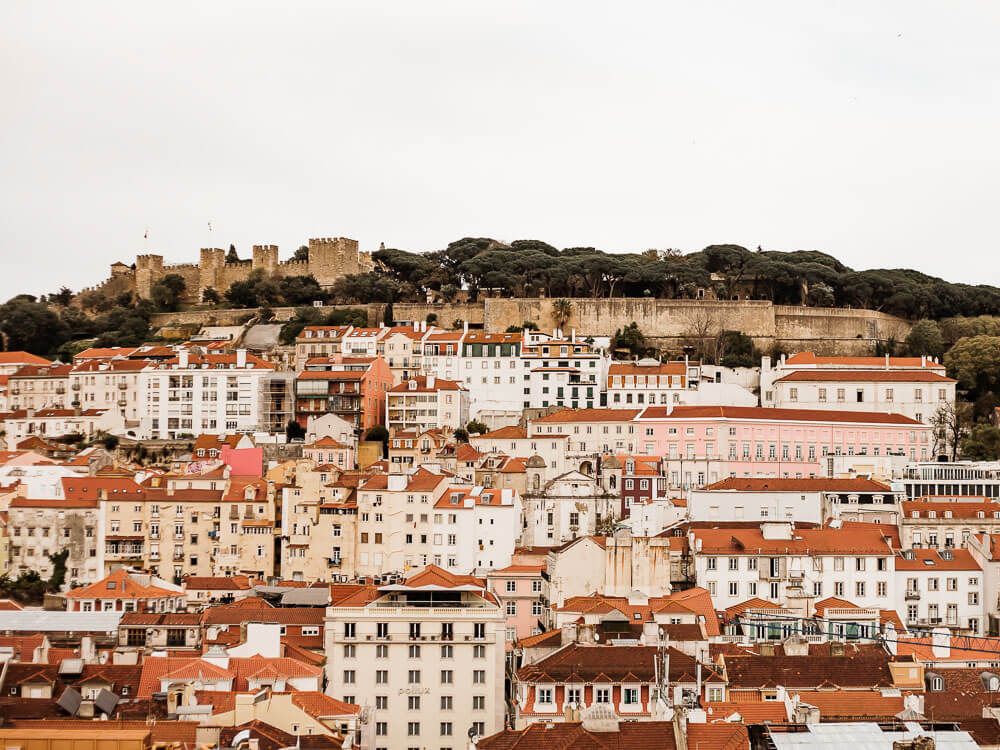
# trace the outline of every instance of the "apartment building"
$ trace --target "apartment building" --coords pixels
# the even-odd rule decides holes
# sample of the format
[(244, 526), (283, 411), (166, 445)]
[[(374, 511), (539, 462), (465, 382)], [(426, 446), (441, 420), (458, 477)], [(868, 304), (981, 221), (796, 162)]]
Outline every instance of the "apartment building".
[(913, 501), (905, 501), (901, 503), (900, 535), (904, 549), (914, 548), (949, 549), (967, 547), (972, 535), (1000, 533), (1000, 502), (980, 497), (951, 496), (947, 497), (923, 497)]
[(140, 405), (144, 406), (145, 402), (140, 402), (140, 374), (142, 370), (153, 365), (154, 360), (128, 359), (110, 359), (106, 360), (88, 359), (74, 365), (69, 375), (69, 386), (72, 397), (71, 405), (87, 409), (94, 408), (117, 409), (127, 422), (137, 422), (140, 418)]
[(342, 471), (352, 470), (356, 464), (356, 453), (352, 444), (345, 444), (331, 437), (327, 436), (318, 439), (311, 443), (303, 446), (303, 457), (315, 461), (317, 465), (326, 465), (333, 466)]
[(264, 421), (264, 381), (273, 372), (273, 365), (240, 349), (234, 354), (199, 354), (182, 348), (173, 357), (141, 371), (139, 385), (142, 410), (138, 432), (141, 439), (175, 439), (179, 436), (213, 432), (244, 432), (258, 430)]
[(401, 430), (415, 430), (422, 432), (433, 429), (438, 429), (450, 431), (465, 426), (469, 420), (469, 392), (461, 382), (436, 378), (434, 374), (412, 378), (390, 388), (386, 402), (386, 424), (391, 434)]
[(681, 406), (677, 407), (647, 407), (633, 422), (637, 453), (663, 456), (671, 489), (683, 489), (715, 482), (728, 477), (789, 478), (798, 479), (833, 475), (834, 456), (871, 456), (891, 455), (910, 456), (912, 460), (929, 458), (933, 448), (932, 428), (904, 415), (867, 412), (715, 406)]
[(67, 390), (71, 365), (51, 364), (25, 365), (9, 375), (7, 381), (11, 410), (28, 409), (65, 409), (69, 404)]
[(575, 409), (592, 409), (601, 405), (601, 391), (606, 381), (610, 359), (607, 353), (596, 349), (582, 340), (578, 340), (574, 334), (569, 340), (561, 339), (546, 340), (536, 343), (525, 340), (523, 351), (525, 374), (522, 407), (527, 408), (547, 408), (551, 406), (563, 406)]
[(780, 408), (834, 409), (874, 411), (903, 414), (919, 422), (930, 423), (939, 409), (954, 404), (956, 381), (931, 370), (815, 370), (809, 369), (791, 372), (774, 381), (773, 402), (765, 405)]
[(467, 331), (446, 331), (439, 329), (429, 332), (422, 340), (422, 354), (421, 369), (424, 375), (432, 375), (438, 378), (454, 381), (463, 381), (460, 354), (463, 339)]
[(632, 363), (613, 363), (609, 365), (606, 381), (606, 403), (609, 407), (618, 408), (635, 405), (663, 405), (684, 403), (683, 396), (688, 389), (697, 389), (700, 379), (700, 364), (681, 361), (662, 362), (647, 359)]
[(390, 466), (394, 469), (406, 470), (420, 464), (434, 460), (438, 451), (448, 444), (449, 437), (443, 430), (436, 428), (421, 431), (414, 429), (394, 430), (388, 445), (388, 458)]
[(467, 743), (469, 730), (480, 738), (500, 730), (504, 721), (505, 619), (500, 605), (483, 580), (469, 576), (457, 576), (431, 565), (400, 583), (381, 586), (373, 600), (357, 606), (330, 606), (325, 613), (326, 693), (343, 701), (371, 707), (366, 736), (362, 736), (361, 745), (379, 750), (410, 748), (461, 748)]
[(544, 592), (544, 579), (542, 574), (545, 569), (545, 564), (513, 564), (506, 567), (489, 572), (486, 577), (488, 588), (501, 604), (506, 621), (505, 636), (507, 652), (512, 651), (514, 642), (542, 632), (547, 602)]
[(460, 342), (458, 361), (460, 380), (470, 392), (470, 414), (472, 418), (483, 422), (489, 426), (510, 424), (520, 418), (524, 402), (529, 394), (530, 383), (526, 383), (526, 362), (521, 359), (523, 336), (519, 333), (487, 333), (466, 331)]
[[(422, 373), (423, 341), (429, 333), (426, 323), (410, 326), (401, 326), (391, 327), (379, 341), (377, 345), (377, 351), (386, 361), (393, 375), (393, 386), (401, 382)], [(430, 331), (439, 331), (434, 327), (430, 327)]]
[(957, 633), (981, 634), (985, 619), (985, 597), (988, 592), (983, 588), (983, 569), (967, 549), (910, 549), (901, 551), (894, 561), (897, 580), (895, 610), (901, 614), (905, 612), (905, 621), (908, 629), (915, 630), (945, 627)]
[(363, 431), (375, 425), (383, 423), (387, 393), (392, 386), (392, 374), (385, 360), (380, 357), (345, 357), (309, 363), (309, 369), (298, 374), (295, 383), (296, 398), (295, 419), (301, 426), (308, 427), (310, 421), (328, 414), (333, 414), (351, 424), (359, 431)]
[[(376, 575), (399, 572), (429, 564), (432, 559), (429, 547), (433, 538), (434, 528), (433, 524), (434, 506), (448, 488), (448, 478), (420, 467), (407, 473), (377, 474), (359, 484), (357, 494), (358, 516), (357, 571), (359, 575)], [(456, 552), (458, 541), (456, 535), (455, 540)]]
[(982, 570), (981, 587), (984, 611), (983, 632), (991, 636), (1000, 635), (1000, 534), (978, 534), (970, 537), (967, 549), (975, 562), (979, 565)]
[(37, 366), (47, 366), (52, 365), (52, 362), (40, 356), (23, 351), (6, 351), (0, 353), (0, 376), (8, 376), (13, 374), (24, 367)]
[(354, 579), (356, 571), (358, 530), (358, 504), (355, 490), (333, 477), (340, 472), (330, 472), (324, 467), (309, 467), (307, 461), (301, 461), (296, 467), (293, 484), (282, 487), (281, 548), (280, 573), (282, 580), (327, 581)]
[(82, 502), (83, 497), (100, 504), (101, 564), (108, 572), (120, 566), (142, 567), (165, 579), (179, 583), (185, 575), (204, 577), (240, 574), (262, 579), (274, 573), (274, 540), (275, 506), (272, 487), (264, 479), (230, 475), (227, 466), (200, 475), (166, 475), (149, 477), (140, 484), (124, 478), (84, 477), (63, 480), (67, 499)]
[(509, 565), (520, 533), (522, 514), (522, 499), (515, 489), (487, 489), (477, 486), (470, 489), (449, 487), (434, 505), (433, 526), (428, 553), (419, 553), (422, 561), (425, 557), (439, 567), (446, 567), (453, 572), (473, 572), (480, 574)]
[(69, 552), (66, 561), (66, 582), (71, 586), (91, 584), (104, 577), (103, 554), (99, 504), (97, 499), (36, 499), (25, 497), (15, 497), (10, 502), (8, 510), (9, 531), (11, 536), (10, 555), (10, 572), (13, 577), (34, 570), (44, 579), (52, 576), (54, 565), (50, 556), (65, 551)]
[(845, 524), (839, 528), (798, 528), (791, 522), (766, 522), (757, 527), (694, 528), (688, 533), (697, 585), (707, 589), (720, 609), (757, 596), (785, 608), (809, 610), (813, 603), (829, 596), (849, 599), (858, 606), (887, 609), (896, 605), (895, 554), (890, 528), (880, 528), (880, 524)]
[(344, 335), (354, 327), (351, 326), (306, 326), (295, 339), (295, 370), (303, 370), (307, 361), (312, 358), (325, 357), (342, 353), (341, 344)]
[(899, 497), (888, 485), (865, 478), (834, 478), (818, 477), (801, 479), (728, 478), (698, 489), (690, 489), (687, 498), (688, 519), (692, 521), (725, 522), (757, 522), (773, 520), (790, 520), (799, 523), (823, 524), (829, 518), (890, 524), (898, 524), (900, 513)]
[(38, 437), (46, 440), (63, 436), (78, 435), (85, 439), (92, 439), (100, 433), (121, 435), (124, 431), (125, 425), (120, 413), (112, 409), (63, 409), (48, 408), (39, 410), (24, 409), (0, 415), (8, 450), (15, 450), (18, 444), (30, 437)]

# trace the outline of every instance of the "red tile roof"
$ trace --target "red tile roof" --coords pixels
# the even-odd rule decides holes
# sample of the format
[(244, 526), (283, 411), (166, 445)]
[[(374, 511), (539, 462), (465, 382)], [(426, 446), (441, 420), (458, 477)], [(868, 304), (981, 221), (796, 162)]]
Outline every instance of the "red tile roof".
[(932, 371), (884, 370), (876, 370), (802, 370), (793, 372), (778, 379), (774, 382), (856, 382), (923, 383), (954, 383), (958, 381)]
[(664, 420), (719, 419), (765, 421), (859, 424), (881, 424), (903, 426), (924, 426), (920, 422), (900, 414), (887, 413), (757, 407), (721, 406), (680, 406), (672, 407), (647, 407), (637, 419), (641, 420)]
[(543, 424), (569, 423), (580, 422), (627, 422), (636, 418), (643, 411), (639, 409), (626, 409), (593, 408), (589, 409), (565, 409), (533, 420), (532, 425)]
[[(432, 386), (427, 384), (427, 376), (413, 376), (391, 388), (389, 392), (394, 394), (415, 393), (425, 393), (441, 391), (450, 391), (465, 390), (464, 384), (456, 381), (447, 380), (434, 377)], [(415, 387), (411, 387), (411, 383), (415, 383)]]
[[(886, 357), (819, 356), (812, 352), (799, 352), (788, 357), (785, 361), (786, 365), (817, 365), (885, 367)], [(889, 367), (917, 367), (940, 368), (944, 367), (939, 363), (933, 362), (932, 358), (912, 357), (888, 357)]]
[[(671, 722), (647, 721), (619, 723), (617, 731), (591, 731), (584, 729), (582, 723), (561, 721), (554, 723), (533, 723), (521, 730), (508, 730), (477, 740), (477, 750), (676, 750), (673, 726)], [(687, 741), (690, 748), (700, 747), (715, 750), (749, 750), (750, 744), (746, 727), (740, 724), (689, 724)]]
[(302, 691), (292, 693), (292, 702), (304, 712), (317, 719), (324, 718), (350, 716), (359, 714), (362, 706), (344, 702), (320, 692)]
[(825, 492), (848, 493), (868, 493), (883, 494), (892, 492), (890, 486), (877, 481), (865, 478), (828, 478), (819, 477), (798, 479), (786, 478), (727, 478), (704, 487), (705, 490), (733, 490), (747, 492)]
[(521, 427), (510, 425), (485, 433), (477, 435), (475, 434), (470, 435), (470, 440), (483, 438), (488, 439), (523, 439), (527, 438), (527, 430)]
[[(893, 551), (884, 532), (876, 528), (850, 529), (834, 529), (830, 528), (814, 529), (795, 528), (791, 539), (765, 539), (760, 528), (742, 528), (724, 527), (720, 528), (702, 528), (692, 529), (695, 539), (701, 541), (701, 554), (754, 554), (759, 553), (777, 555), (785, 554), (802, 555), (847, 554), (892, 556)], [(875, 524), (863, 524), (868, 527), (879, 526)]]
[[(935, 571), (939, 570), (970, 571), (978, 571), (983, 570), (967, 549), (959, 548), (948, 550), (943, 552), (950, 552), (950, 560), (942, 557), (940, 550), (922, 548), (905, 551), (907, 556), (897, 555), (895, 561), (895, 571)], [(911, 554), (914, 559), (908, 559)]]
[(835, 719), (840, 720), (853, 719), (872, 721), (882, 720), (893, 717), (904, 710), (904, 700), (901, 695), (885, 696), (879, 691), (840, 690), (834, 691), (822, 690), (824, 691), (794, 691), (793, 696), (797, 694), (801, 702), (817, 707), (820, 711), (820, 721)]
[(50, 361), (40, 356), (23, 351), (4, 351), (0, 353), (0, 365), (27, 364), (43, 365), (50, 364)]
[(72, 589), (64, 595), (69, 598), (92, 599), (148, 599), (178, 597), (184, 597), (183, 593), (169, 590), (154, 586), (144, 586), (131, 579), (127, 570), (119, 569), (101, 580), (87, 586)]

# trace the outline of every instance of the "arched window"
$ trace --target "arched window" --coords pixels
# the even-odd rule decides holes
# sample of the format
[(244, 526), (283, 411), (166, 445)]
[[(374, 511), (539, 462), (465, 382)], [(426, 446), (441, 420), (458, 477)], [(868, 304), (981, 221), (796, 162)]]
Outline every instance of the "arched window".
[(533, 478), (533, 489), (537, 490), (540, 489), (540, 475), (536, 473)]
[(937, 676), (935, 676), (930, 678), (930, 689), (935, 692), (943, 691), (944, 686), (943, 679)]
[(993, 676), (989, 680), (989, 691), (994, 692), (1000, 690), (1000, 677)]
[(612, 474), (609, 478), (609, 487), (612, 489), (616, 489), (617, 482), (617, 478), (616, 475)]

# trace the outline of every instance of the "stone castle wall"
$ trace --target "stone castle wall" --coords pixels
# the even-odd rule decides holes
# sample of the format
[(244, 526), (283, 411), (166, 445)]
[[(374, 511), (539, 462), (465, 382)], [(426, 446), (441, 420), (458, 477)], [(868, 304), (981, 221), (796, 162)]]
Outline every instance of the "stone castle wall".
[[(664, 300), (641, 298), (620, 298), (604, 299), (572, 298), (570, 318), (561, 326), (567, 335), (572, 328), (582, 335), (610, 335), (634, 321), (653, 344), (668, 350), (678, 350), (698, 329), (714, 334), (722, 330), (743, 331), (764, 352), (809, 350), (828, 355), (861, 355), (869, 353), (875, 344), (892, 338), (901, 342), (909, 332), (910, 322), (873, 310), (777, 306), (769, 301), (750, 300), (734, 301)], [(438, 324), (448, 328), (456, 318), (489, 332), (501, 332), (510, 326), (532, 320), (544, 331), (557, 326), (552, 314), (553, 299), (525, 299), (487, 298), (478, 303), (430, 304), (395, 303), (392, 308), (393, 318), (398, 321), (426, 320), (428, 315), (437, 315)]]
[(374, 266), (370, 253), (359, 252), (357, 240), (339, 237), (310, 239), (308, 243), (308, 261), (279, 261), (278, 245), (253, 245), (251, 258), (231, 263), (226, 262), (226, 251), (218, 248), (202, 248), (198, 264), (165, 265), (161, 254), (149, 253), (136, 256), (135, 270), (119, 265), (112, 266), (112, 276), (94, 289), (116, 294), (133, 290), (139, 297), (149, 298), (153, 286), (167, 274), (176, 273), (186, 279), (187, 301), (199, 302), (205, 290), (211, 288), (222, 294), (235, 282), (247, 280), (253, 272), (259, 270), (273, 276), (313, 275), (321, 286), (330, 287), (340, 278), (346, 275), (371, 271)]

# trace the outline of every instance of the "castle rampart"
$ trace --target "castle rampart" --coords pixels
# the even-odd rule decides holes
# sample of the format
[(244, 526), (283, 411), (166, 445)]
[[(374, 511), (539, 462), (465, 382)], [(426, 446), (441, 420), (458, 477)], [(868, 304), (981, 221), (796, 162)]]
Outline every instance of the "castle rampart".
[(112, 264), (110, 278), (94, 289), (114, 288), (116, 293), (133, 290), (139, 297), (149, 298), (153, 286), (168, 273), (175, 273), (184, 277), (187, 289), (186, 297), (188, 301), (200, 301), (209, 287), (222, 295), (234, 282), (247, 280), (252, 273), (258, 270), (272, 276), (312, 275), (322, 287), (329, 287), (345, 275), (371, 271), (374, 267), (370, 253), (359, 252), (357, 240), (342, 237), (309, 239), (308, 244), (308, 259), (280, 261), (278, 245), (253, 245), (250, 258), (229, 262), (222, 248), (201, 248), (198, 264), (164, 264), (162, 254), (148, 253), (137, 255), (134, 269), (122, 263)]

